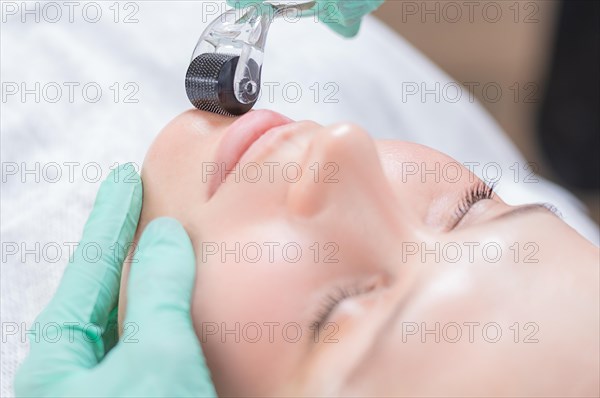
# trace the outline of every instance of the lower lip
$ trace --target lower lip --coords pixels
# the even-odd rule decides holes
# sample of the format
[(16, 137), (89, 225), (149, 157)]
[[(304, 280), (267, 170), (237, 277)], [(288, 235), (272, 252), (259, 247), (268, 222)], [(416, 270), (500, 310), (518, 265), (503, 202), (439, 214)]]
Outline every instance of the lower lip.
[(212, 197), (224, 181), (226, 176), (235, 166), (243, 155), (252, 145), (256, 140), (271, 129), (292, 123), (292, 120), (276, 112), (265, 110), (257, 110), (248, 113), (237, 120), (228, 127), (216, 151), (215, 161), (217, 164), (217, 173), (213, 175), (209, 188), (209, 197)]

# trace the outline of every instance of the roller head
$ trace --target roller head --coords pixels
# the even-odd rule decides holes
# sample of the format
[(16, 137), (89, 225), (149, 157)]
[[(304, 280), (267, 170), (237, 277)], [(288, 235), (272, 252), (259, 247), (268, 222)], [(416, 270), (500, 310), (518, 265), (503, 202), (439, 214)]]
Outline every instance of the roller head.
[(188, 68), (185, 81), (187, 95), (192, 104), (198, 109), (229, 116), (241, 115), (249, 111), (257, 101), (260, 84), (260, 71), (257, 64), (251, 59), (248, 66), (251, 70), (250, 75), (259, 77), (257, 81), (242, 82), (241, 86), (243, 90), (242, 95), (249, 103), (242, 103), (236, 97), (234, 90), (234, 78), (239, 56), (216, 53), (206, 53), (198, 56), (193, 60)]

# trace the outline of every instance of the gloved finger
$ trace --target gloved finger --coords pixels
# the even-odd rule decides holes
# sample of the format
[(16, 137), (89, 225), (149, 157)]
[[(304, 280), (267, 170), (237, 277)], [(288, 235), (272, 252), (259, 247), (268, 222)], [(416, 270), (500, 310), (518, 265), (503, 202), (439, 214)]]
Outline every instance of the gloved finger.
[[(384, 0), (317, 0), (314, 6), (310, 9), (301, 11), (300, 16), (307, 17), (318, 16), (319, 21), (327, 25), (335, 32), (347, 38), (353, 37), (359, 32), (361, 18), (378, 7)], [(260, 0), (227, 0), (227, 4), (232, 7), (238, 9), (242, 9), (248, 7), (260, 7), (264, 1)]]
[(109, 316), (102, 336), (104, 344), (104, 349), (105, 353), (111, 350), (117, 343), (119, 338), (118, 315), (118, 304), (112, 310)]
[(329, 24), (327, 25), (330, 29), (344, 37), (349, 38), (356, 36), (360, 28), (361, 24), (361, 22), (359, 22), (353, 25), (347, 26), (340, 24)]
[[(173, 218), (160, 218), (151, 222), (143, 232), (129, 276), (127, 306), (122, 339), (116, 349), (109, 354), (113, 358), (125, 357), (141, 359), (145, 366), (157, 365), (161, 374), (185, 379), (193, 395), (216, 396), (198, 339), (194, 331), (190, 311), (196, 268), (195, 256), (191, 241), (182, 225)], [(110, 367), (110, 359), (105, 366)], [(156, 395), (163, 394), (157, 390)]]
[(315, 11), (318, 15), (319, 21), (324, 23), (337, 33), (345, 37), (353, 37), (358, 33), (361, 23), (363, 17), (377, 9), (383, 2), (383, 0), (318, 0), (318, 4), (315, 7)]
[(177, 330), (178, 327), (189, 326), (190, 322), (190, 307), (195, 275), (195, 256), (191, 241), (183, 226), (173, 218), (160, 218), (151, 222), (144, 231), (138, 245), (138, 249), (131, 267), (128, 285), (128, 296), (125, 323), (135, 322), (142, 326), (160, 330), (164, 328)]
[(142, 187), (140, 179), (132, 164), (126, 164), (114, 170), (101, 185), (91, 214), (84, 228), (83, 236), (68, 265), (54, 297), (36, 321), (41, 331), (46, 330), (46, 326), (51, 324), (57, 328), (62, 337), (57, 343), (44, 337), (29, 336), (33, 342), (30, 356), (43, 355), (56, 369), (58, 360), (68, 365), (74, 364), (84, 367), (89, 367), (96, 363), (104, 354), (103, 334), (111, 311), (116, 307), (119, 291), (121, 268), (129, 246), (132, 242), (139, 218), (142, 202)]
[(385, 1), (381, 0), (317, 0), (317, 6), (312, 8), (318, 13), (320, 18), (324, 23), (340, 24), (346, 26), (350, 26), (356, 24), (363, 17), (378, 8)]

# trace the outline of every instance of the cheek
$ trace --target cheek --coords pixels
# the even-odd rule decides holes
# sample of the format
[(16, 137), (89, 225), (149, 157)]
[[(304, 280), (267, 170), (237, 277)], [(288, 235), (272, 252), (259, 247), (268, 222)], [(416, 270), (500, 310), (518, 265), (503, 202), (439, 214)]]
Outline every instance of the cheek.
[(192, 219), (192, 215), (202, 203), (206, 202), (207, 194), (207, 178), (203, 174), (203, 166), (208, 160), (208, 156), (195, 148), (196, 144), (192, 143), (185, 149), (172, 146), (154, 146), (149, 152), (145, 160), (142, 172), (142, 178), (144, 194), (144, 215), (150, 219), (164, 216), (173, 217), (179, 220), (187, 228), (191, 227), (184, 221)]
[(177, 118), (161, 131), (147, 152), (142, 171), (142, 177), (144, 192), (144, 210), (151, 219), (161, 216), (169, 216), (177, 218), (187, 227), (184, 221), (190, 219), (190, 213), (207, 200), (207, 188), (208, 178), (206, 168), (208, 164), (213, 163), (214, 153), (220, 141), (221, 133), (230, 121), (196, 112), (187, 112)]
[[(283, 331), (287, 324), (305, 325), (300, 319), (304, 301), (299, 299), (307, 296), (308, 284), (298, 279), (302, 264), (289, 264), (281, 261), (252, 263), (245, 261), (243, 254), (237, 262), (232, 254), (228, 254), (226, 262), (222, 262), (220, 253), (203, 257), (200, 250), (196, 249), (198, 266), (191, 311), (195, 330), (201, 343), (219, 395), (268, 395), (287, 378), (298, 359), (296, 354), (302, 342), (291, 343)], [(243, 244), (243, 240), (229, 237), (227, 242), (228, 249), (234, 248), (236, 241)]]
[(386, 146), (385, 142), (379, 143), (380, 151), (380, 157), (385, 175), (392, 189), (397, 205), (397, 209), (402, 212), (404, 220), (410, 219), (427, 224), (437, 229), (443, 227), (449, 216), (453, 213), (465, 190), (477, 181), (477, 177), (455, 160), (431, 149), (419, 145), (407, 144)]

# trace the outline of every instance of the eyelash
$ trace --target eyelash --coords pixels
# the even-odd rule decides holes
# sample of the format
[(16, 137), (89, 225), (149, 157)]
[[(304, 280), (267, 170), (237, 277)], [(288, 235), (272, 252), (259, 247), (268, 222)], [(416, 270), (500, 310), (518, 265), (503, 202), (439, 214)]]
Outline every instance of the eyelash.
[[(327, 294), (323, 299), (320, 308), (315, 317), (316, 320), (314, 324), (320, 329), (339, 303), (348, 298), (357, 296), (366, 293), (372, 289), (363, 289), (355, 285), (338, 287), (334, 291)], [(460, 200), (454, 215), (450, 230), (454, 228), (467, 213), (473, 205), (482, 200), (491, 199), (494, 197), (495, 184), (488, 185), (481, 181), (479, 181), (466, 191), (462, 199)], [(552, 211), (556, 212), (554, 206), (548, 206)]]
[[(361, 288), (356, 285), (338, 287), (324, 297), (321, 303), (320, 308), (316, 315), (314, 325), (320, 329), (339, 303), (348, 298), (357, 296), (368, 292), (372, 289)], [(467, 213), (474, 204), (482, 200), (493, 198), (495, 185), (488, 185), (480, 180), (466, 191), (463, 197), (459, 202), (453, 218), (452, 225), (450, 229), (454, 228)]]
[(463, 197), (459, 202), (451, 221), (449, 231), (458, 225), (458, 224), (475, 204), (481, 200), (492, 199), (494, 195), (495, 184), (488, 185), (481, 181), (479, 181), (471, 186), (465, 193)]
[(349, 285), (351, 286), (336, 287), (333, 291), (328, 293), (323, 299), (321, 303), (320, 308), (315, 317), (316, 321), (314, 323), (315, 326), (320, 329), (339, 303), (348, 298), (357, 296), (366, 293), (372, 289), (362, 288), (357, 285)]

